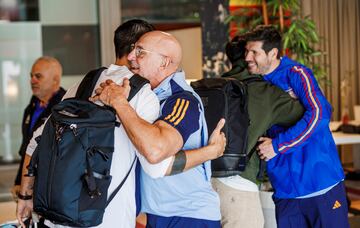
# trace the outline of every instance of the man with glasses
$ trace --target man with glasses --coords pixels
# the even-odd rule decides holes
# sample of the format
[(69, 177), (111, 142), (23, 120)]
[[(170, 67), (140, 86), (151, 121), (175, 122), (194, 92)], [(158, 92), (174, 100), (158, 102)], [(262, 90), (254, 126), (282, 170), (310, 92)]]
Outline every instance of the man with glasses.
[[(178, 70), (182, 55), (181, 46), (175, 38), (169, 34), (159, 31), (154, 31), (144, 34), (135, 45), (133, 50), (128, 57), (132, 65), (132, 70), (150, 81), (151, 87), (160, 101), (161, 107), (160, 116), (154, 124), (150, 124), (140, 118), (129, 104), (127, 98), (130, 89), (128, 80), (124, 80), (123, 86), (116, 85), (114, 82), (108, 81), (97, 90), (97, 95), (92, 99), (100, 100), (114, 108), (131, 140), (139, 151), (153, 163), (160, 161), (169, 156), (176, 154), (168, 173), (172, 175), (161, 178), (154, 179), (142, 171), (141, 182), (142, 211), (147, 213), (147, 223), (149, 227), (220, 227), (220, 204), (218, 196), (212, 188), (210, 181), (211, 175), (210, 162), (205, 162), (191, 169), (190, 165), (197, 164), (204, 159), (201, 150), (212, 150), (208, 148), (193, 149), (206, 145), (207, 137), (207, 128), (205, 120), (203, 106), (199, 97), (186, 82), (184, 72)], [(192, 155), (197, 159), (187, 159)], [(189, 150), (185, 154), (184, 150)]]
[[(138, 154), (136, 148), (130, 141), (126, 134), (127, 132), (121, 127), (115, 129), (115, 151), (113, 155), (110, 173), (112, 176), (112, 180), (108, 192), (110, 196), (115, 187), (117, 187), (131, 166), (134, 156), (138, 157), (145, 173), (153, 178), (162, 177), (167, 171), (170, 175), (171, 166), (168, 165), (173, 162), (174, 158), (164, 158), (156, 164), (149, 164), (153, 163), (148, 157)], [(115, 64), (111, 64), (108, 69), (104, 70), (97, 81), (97, 85), (108, 79), (121, 83), (124, 78), (129, 78), (134, 74), (128, 70), (129, 63), (128, 55), (131, 50), (131, 44), (137, 41), (140, 36), (145, 33), (154, 30), (152, 26), (146, 22), (141, 20), (131, 20), (119, 26), (114, 35), (114, 41), (116, 53), (116, 57)], [(117, 227), (135, 227), (135, 173), (133, 168), (131, 173), (123, 186), (105, 210), (103, 221), (98, 227), (113, 227), (115, 223)], [(152, 122), (158, 117), (159, 111), (159, 102), (155, 94), (151, 91), (150, 86), (144, 86), (130, 102), (131, 106), (136, 110), (136, 114), (143, 118), (145, 122)], [(32, 202), (31, 197), (34, 178), (23, 176), (21, 188), (22, 194), (28, 196), (26, 200), (20, 200), (18, 205), (17, 216), (19, 221), (28, 216), (32, 209)], [(195, 155), (200, 155), (201, 159), (207, 159), (215, 158), (220, 155), (223, 150), (225, 139), (218, 129), (210, 140), (210, 145), (200, 151)], [(32, 153), (36, 146), (35, 140), (32, 140), (27, 150), (26, 164), (28, 164)], [(64, 98), (73, 97), (76, 93), (78, 85), (75, 85), (69, 89)], [(46, 225), (52, 227), (64, 227), (55, 223), (56, 221), (45, 221)], [(40, 134), (42, 130), (35, 133), (35, 137)], [(26, 167), (22, 173), (27, 173)]]

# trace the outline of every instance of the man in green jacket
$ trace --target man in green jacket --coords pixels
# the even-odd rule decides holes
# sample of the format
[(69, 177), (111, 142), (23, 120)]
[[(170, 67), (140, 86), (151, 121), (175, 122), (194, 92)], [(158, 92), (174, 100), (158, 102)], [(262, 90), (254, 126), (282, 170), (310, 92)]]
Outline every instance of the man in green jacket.
[[(288, 127), (296, 123), (302, 117), (304, 110), (299, 101), (291, 97), (287, 93), (263, 80), (260, 75), (251, 75), (247, 70), (247, 65), (245, 61), (245, 49), (246, 41), (244, 36), (236, 36), (226, 47), (226, 53), (232, 64), (232, 69), (223, 75), (223, 77), (231, 77), (243, 81), (252, 78), (259, 78), (248, 84), (248, 112), (250, 120), (250, 124), (248, 130), (248, 145), (247, 154), (255, 147), (259, 138), (265, 134), (267, 129), (274, 125), (279, 125), (284, 127)], [(260, 160), (257, 153), (253, 153), (249, 162), (246, 167), (245, 171), (240, 175), (231, 176), (222, 178), (212, 178), (213, 186), (220, 196), (222, 220), (222, 225), (224, 228), (235, 227), (250, 227), (255, 228), (264, 226), (264, 220), (260, 200), (258, 187), (256, 178), (259, 171)]]

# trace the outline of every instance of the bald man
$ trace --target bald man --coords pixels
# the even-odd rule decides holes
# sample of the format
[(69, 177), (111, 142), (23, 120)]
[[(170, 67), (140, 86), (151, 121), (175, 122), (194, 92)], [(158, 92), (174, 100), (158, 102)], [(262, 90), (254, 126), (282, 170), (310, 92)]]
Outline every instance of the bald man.
[(62, 67), (58, 60), (52, 57), (44, 56), (37, 59), (33, 65), (30, 74), (30, 83), (33, 95), (28, 106), (25, 109), (22, 122), (22, 135), (23, 137), (21, 146), (19, 150), (19, 155), (21, 156), (21, 160), (15, 182), (12, 192), (15, 198), (18, 194), (21, 181), (21, 173), (23, 165), (25, 152), (27, 146), (35, 130), (43, 124), (51, 112), (51, 108), (56, 104), (60, 102), (65, 93), (64, 89), (60, 87), (62, 72)]
[[(124, 80), (123, 85), (119, 86), (112, 82), (108, 81), (99, 88), (93, 100), (99, 100), (115, 109), (130, 139), (138, 150), (152, 163), (158, 162), (169, 156), (176, 154), (168, 171), (171, 176), (156, 179), (152, 178), (143, 171), (141, 175), (141, 187), (142, 211), (147, 213), (147, 227), (220, 227), (220, 204), (218, 196), (212, 188), (210, 183), (211, 171), (209, 162), (203, 162), (204, 156), (199, 152), (205, 148), (191, 150), (204, 146), (207, 141), (207, 128), (205, 120), (203, 106), (199, 97), (186, 82), (184, 72), (178, 70), (182, 55), (181, 45), (172, 35), (159, 31), (153, 31), (145, 34), (133, 45), (133, 49), (128, 58), (132, 66), (132, 70), (149, 80), (152, 88), (160, 101), (160, 116), (152, 125), (141, 119), (131, 107), (126, 99), (130, 89), (128, 80)], [(193, 164), (201, 164), (189, 169)]]

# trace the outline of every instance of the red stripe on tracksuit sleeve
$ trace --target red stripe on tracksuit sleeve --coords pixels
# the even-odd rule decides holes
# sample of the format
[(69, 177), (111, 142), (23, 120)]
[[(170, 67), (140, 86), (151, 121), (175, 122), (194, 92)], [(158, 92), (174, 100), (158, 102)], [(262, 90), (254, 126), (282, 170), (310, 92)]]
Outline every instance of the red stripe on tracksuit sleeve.
[(301, 68), (295, 67), (293, 67), (294, 72), (299, 73), (304, 91), (308, 91), (306, 93), (306, 98), (312, 109), (312, 111), (311, 109), (312, 114), (311, 118), (305, 129), (294, 139), (288, 142), (284, 142), (280, 144), (278, 148), (280, 153), (284, 153), (292, 147), (293, 147), (300, 144), (306, 140), (311, 134), (312, 133), (314, 128), (317, 126), (322, 114), (321, 105), (315, 93), (315, 88), (312, 81), (310, 76)]

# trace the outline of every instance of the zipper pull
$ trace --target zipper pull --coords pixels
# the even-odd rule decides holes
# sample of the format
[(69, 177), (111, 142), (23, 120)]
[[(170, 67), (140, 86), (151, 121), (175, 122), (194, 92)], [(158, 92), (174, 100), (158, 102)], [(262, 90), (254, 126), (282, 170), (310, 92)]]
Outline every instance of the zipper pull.
[(57, 142), (60, 142), (61, 140), (62, 135), (64, 130), (64, 126), (60, 125), (61, 124), (56, 124), (55, 127), (55, 138)]
[(77, 137), (77, 124), (72, 124), (71, 123), (70, 128), (72, 131), (75, 137), (76, 135)]

